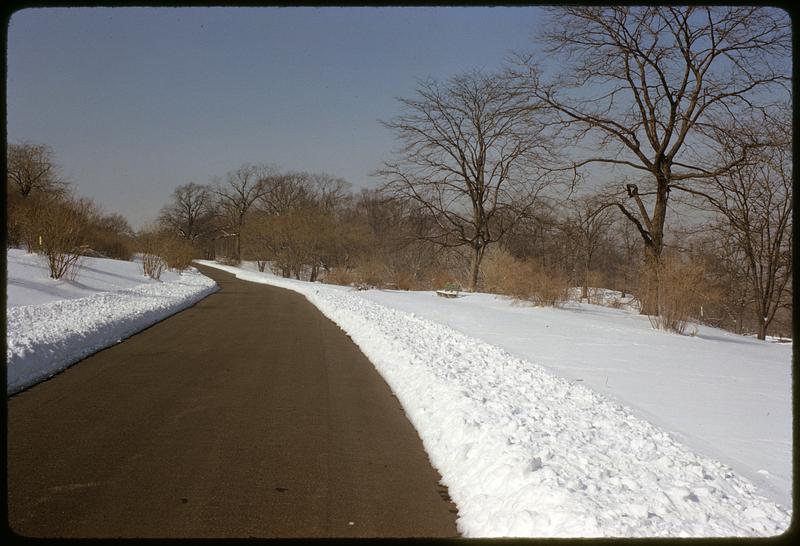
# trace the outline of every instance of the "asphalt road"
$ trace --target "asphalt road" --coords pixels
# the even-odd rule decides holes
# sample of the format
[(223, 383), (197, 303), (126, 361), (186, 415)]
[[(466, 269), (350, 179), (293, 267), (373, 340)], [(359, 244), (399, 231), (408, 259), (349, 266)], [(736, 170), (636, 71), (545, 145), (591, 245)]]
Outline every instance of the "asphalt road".
[(8, 399), (8, 520), (12, 531), (25, 536), (47, 537), (456, 537), (456, 510), (429, 461), (420, 440), (388, 386), (349, 338), (301, 296), (283, 289), (241, 281), (216, 269), (199, 267), (219, 283), (221, 290), (186, 310), (80, 362), (59, 375)]

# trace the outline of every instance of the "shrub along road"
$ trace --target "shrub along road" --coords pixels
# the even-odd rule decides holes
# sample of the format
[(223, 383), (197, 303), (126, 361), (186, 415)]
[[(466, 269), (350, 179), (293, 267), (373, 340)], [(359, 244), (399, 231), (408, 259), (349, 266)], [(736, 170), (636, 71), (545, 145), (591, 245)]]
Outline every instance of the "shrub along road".
[(221, 290), (182, 312), (80, 362), (59, 375), (8, 399), (8, 513), (11, 530), (26, 536), (61, 537), (456, 537), (455, 510), (417, 435), (387, 385), (352, 341), (299, 294), (267, 285), (248, 283), (216, 269), (199, 267), (218, 282)]

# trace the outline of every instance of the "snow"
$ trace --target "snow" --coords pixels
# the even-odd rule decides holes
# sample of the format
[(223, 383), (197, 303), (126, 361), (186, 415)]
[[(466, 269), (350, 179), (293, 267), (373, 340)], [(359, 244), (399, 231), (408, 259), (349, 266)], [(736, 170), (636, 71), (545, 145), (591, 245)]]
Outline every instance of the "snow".
[(183, 273), (165, 272), (159, 282), (143, 276), (138, 263), (98, 258), (82, 258), (80, 271), (74, 281), (49, 279), (47, 268), (39, 256), (16, 249), (8, 249), (7, 255), (7, 394), (12, 394), (50, 377), (92, 353), (111, 345), (191, 305), (218, 289), (214, 281), (200, 274), (193, 268)]
[(683, 336), (654, 330), (646, 317), (631, 312), (594, 305), (570, 303), (564, 309), (536, 308), (517, 304), (490, 294), (464, 294), (456, 300), (442, 300), (431, 292), (369, 291), (358, 294), (371, 301), (417, 314), (497, 346), (518, 357), (539, 364), (574, 383), (580, 383), (631, 408), (634, 414), (662, 428), (696, 451), (724, 462), (758, 485), (763, 494), (778, 503), (790, 508), (792, 500), (792, 450), (791, 345), (764, 342), (701, 325), (688, 327), (697, 330), (696, 336)]
[[(236, 274), (239, 278), (289, 288), (302, 294), (349, 335), (380, 372), (405, 409), (458, 509), (458, 530), (466, 537), (525, 536), (533, 537), (770, 536), (784, 532), (790, 526), (791, 512), (764, 495), (789, 490), (791, 466), (782, 466), (787, 452), (791, 462), (790, 347), (748, 340), (701, 326), (695, 338), (651, 330), (647, 319), (626, 311), (584, 304), (571, 305), (562, 310), (517, 306), (488, 294), (469, 294), (457, 299), (438, 298), (434, 292), (361, 291), (279, 278), (275, 275), (199, 261)], [(750, 467), (775, 488), (770, 489), (744, 475)], [(685, 422), (695, 411), (698, 426)], [(727, 423), (742, 414), (745, 423)], [(756, 436), (748, 436), (757, 425), (762, 427)], [(736, 438), (720, 445), (729, 432)], [(735, 398), (740, 393), (751, 393), (743, 401)], [(775, 413), (766, 419), (761, 409)], [(707, 450), (694, 448), (703, 441)]]

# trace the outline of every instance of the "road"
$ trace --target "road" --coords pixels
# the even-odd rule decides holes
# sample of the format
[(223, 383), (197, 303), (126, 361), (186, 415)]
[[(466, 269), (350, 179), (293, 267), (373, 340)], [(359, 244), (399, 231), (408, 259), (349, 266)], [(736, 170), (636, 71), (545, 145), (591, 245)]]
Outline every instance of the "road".
[(214, 268), (198, 267), (219, 283), (221, 290), (188, 309), (78, 363), (57, 376), (8, 399), (8, 512), (11, 529), (20, 535), (40, 537), (456, 537), (456, 510), (403, 410), (373, 366), (344, 333), (299, 294), (266, 285), (245, 282)]

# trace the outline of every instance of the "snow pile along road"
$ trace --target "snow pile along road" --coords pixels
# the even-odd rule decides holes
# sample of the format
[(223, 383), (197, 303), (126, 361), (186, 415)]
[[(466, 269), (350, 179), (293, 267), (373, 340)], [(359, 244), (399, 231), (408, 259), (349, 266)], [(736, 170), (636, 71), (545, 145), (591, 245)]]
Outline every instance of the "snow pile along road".
[[(51, 376), (92, 353), (115, 343), (193, 304), (219, 288), (214, 281), (192, 269), (182, 274), (170, 274), (164, 282), (145, 281), (140, 275), (141, 284), (112, 292), (96, 292), (88, 296), (69, 299), (51, 299), (62, 296), (59, 291), (70, 288), (70, 281), (35, 280), (26, 284), (26, 290), (34, 292), (43, 286), (48, 287), (53, 294), (50, 301), (33, 305), (19, 305), (7, 308), (7, 393), (12, 394)], [(105, 277), (121, 276), (114, 268), (137, 269), (136, 263), (96, 259), (93, 263)], [(24, 262), (24, 257), (12, 256), (9, 251), (9, 293), (15, 290), (15, 272), (34, 266)], [(9, 301), (22, 302), (17, 294), (9, 294)], [(93, 292), (85, 285), (80, 285), (82, 291)], [(106, 263), (112, 264), (110, 268), (102, 269)]]
[(241, 279), (281, 286), (302, 293), (327, 316), (345, 330), (377, 368), (401, 402), (459, 510), (458, 531), (468, 537), (517, 536), (539, 537), (764, 536), (780, 534), (790, 526), (791, 514), (758, 494), (751, 483), (720, 463), (697, 455), (656, 427), (634, 416), (628, 409), (584, 387), (555, 376), (539, 365), (514, 357), (499, 348), (460, 334), (452, 329), (414, 315), (369, 302), (350, 291), (284, 279), (208, 262), (199, 262), (234, 273)]

